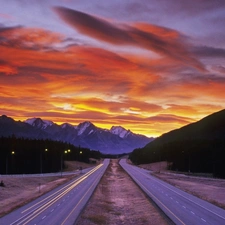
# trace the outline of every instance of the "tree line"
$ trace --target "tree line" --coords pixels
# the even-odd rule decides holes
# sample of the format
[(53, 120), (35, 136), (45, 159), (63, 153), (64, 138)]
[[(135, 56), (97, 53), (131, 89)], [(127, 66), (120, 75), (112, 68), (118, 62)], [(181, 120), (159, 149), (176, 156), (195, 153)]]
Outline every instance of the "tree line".
[(188, 172), (195, 173), (211, 173), (214, 177), (218, 177), (225, 178), (225, 139), (216, 138), (212, 139), (198, 139), (174, 140), (166, 142), (162, 139), (159, 138), (149, 144), (143, 148), (135, 149), (129, 156), (132, 162), (136, 164), (141, 164), (157, 162), (162, 161), (168, 161), (168, 169), (176, 171)]
[(101, 153), (98, 151), (91, 150), (87, 148), (83, 148), (79, 146), (75, 146), (71, 144), (59, 141), (47, 140), (49, 139), (43, 140), (20, 138), (18, 138), (13, 135), (9, 137), (0, 137), (0, 174), (23, 174), (42, 173), (59, 172), (65, 167), (64, 162), (65, 160), (72, 161), (80, 161), (88, 163), (90, 158), (100, 159)]

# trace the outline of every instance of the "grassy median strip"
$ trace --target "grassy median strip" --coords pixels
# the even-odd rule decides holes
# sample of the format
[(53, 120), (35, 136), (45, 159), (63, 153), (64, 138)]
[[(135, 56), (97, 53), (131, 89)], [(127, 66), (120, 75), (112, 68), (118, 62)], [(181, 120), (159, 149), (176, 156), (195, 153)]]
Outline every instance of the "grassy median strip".
[(120, 166), (117, 159), (112, 159), (110, 164), (105, 174), (101, 180), (93, 195), (76, 224), (83, 225), (96, 225), (125, 224), (129, 225), (133, 224), (144, 225), (154, 225), (158, 224), (162, 225), (169, 224), (169, 222), (161, 212), (154, 206), (137, 186)]

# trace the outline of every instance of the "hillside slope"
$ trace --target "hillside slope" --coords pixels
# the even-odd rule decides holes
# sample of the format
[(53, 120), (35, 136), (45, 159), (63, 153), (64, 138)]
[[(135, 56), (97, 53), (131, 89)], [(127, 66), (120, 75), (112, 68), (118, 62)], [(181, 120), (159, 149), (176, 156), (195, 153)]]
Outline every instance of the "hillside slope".
[(221, 110), (206, 117), (199, 121), (169, 132), (161, 136), (145, 146), (144, 148), (134, 150), (131, 154), (130, 157), (133, 162), (137, 164), (154, 162), (162, 160), (167, 160), (170, 164), (172, 169), (182, 171), (197, 172), (212, 173), (216, 176), (221, 177), (225, 177), (225, 110)]

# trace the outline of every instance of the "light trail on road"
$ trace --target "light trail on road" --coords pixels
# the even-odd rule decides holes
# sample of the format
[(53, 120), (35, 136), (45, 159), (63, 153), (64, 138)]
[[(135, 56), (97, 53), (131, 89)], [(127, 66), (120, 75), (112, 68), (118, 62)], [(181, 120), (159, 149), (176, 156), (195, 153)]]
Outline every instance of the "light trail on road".
[(79, 215), (85, 205), (89, 199), (94, 190), (104, 173), (109, 163), (109, 160), (105, 160), (103, 163), (95, 167), (91, 170), (85, 174), (54, 190), (34, 201), (9, 214), (4, 217), (0, 218), (0, 224), (3, 225), (35, 225), (39, 224), (41, 225), (52, 224), (56, 225), (59, 224), (72, 225), (75, 221)]

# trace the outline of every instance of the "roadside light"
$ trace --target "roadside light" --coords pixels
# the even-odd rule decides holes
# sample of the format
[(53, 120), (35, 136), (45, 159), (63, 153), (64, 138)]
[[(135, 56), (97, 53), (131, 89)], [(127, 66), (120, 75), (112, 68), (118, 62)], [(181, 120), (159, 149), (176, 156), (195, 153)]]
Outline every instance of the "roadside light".
[(80, 154), (82, 154), (82, 151), (80, 151)]
[(69, 154), (71, 150), (70, 149), (66, 150), (68, 151)]
[(64, 153), (67, 154), (67, 150), (65, 150)]
[(13, 151), (10, 153), (13, 155), (16, 153)]
[(49, 150), (46, 148), (45, 151), (46, 152)]

